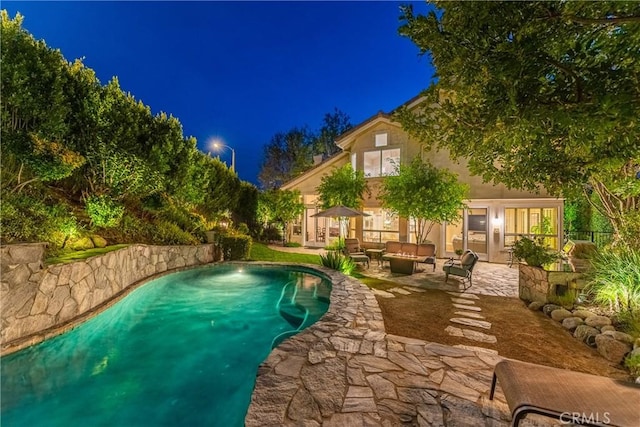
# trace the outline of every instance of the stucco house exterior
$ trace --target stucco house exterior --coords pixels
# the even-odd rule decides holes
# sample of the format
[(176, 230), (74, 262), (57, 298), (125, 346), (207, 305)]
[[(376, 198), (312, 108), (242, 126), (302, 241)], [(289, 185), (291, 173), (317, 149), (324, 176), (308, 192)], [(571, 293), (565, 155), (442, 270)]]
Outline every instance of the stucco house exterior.
[[(391, 115), (380, 112), (361, 123), (342, 135), (335, 142), (342, 151), (314, 167), (300, 176), (284, 184), (281, 188), (285, 190), (300, 190), (305, 206), (305, 212), (296, 224), (292, 224), (291, 240), (306, 246), (324, 246), (338, 238), (338, 220), (334, 218), (324, 218), (311, 216), (321, 210), (317, 205), (318, 195), (316, 189), (322, 177), (350, 162), (355, 170), (363, 170), (372, 194), (364, 197), (362, 211), (370, 216), (350, 218), (349, 236), (358, 238), (364, 248), (382, 247), (388, 240), (414, 241), (412, 219), (399, 217), (382, 208), (377, 196), (384, 176), (395, 173), (395, 163), (409, 163), (416, 155), (429, 160), (435, 167), (447, 169), (457, 174), (460, 182), (468, 183), (470, 190), (462, 221), (457, 224), (443, 224), (434, 227), (427, 238), (436, 244), (438, 257), (454, 257), (456, 249), (470, 249), (478, 253), (481, 260), (493, 262), (506, 262), (508, 258), (508, 248), (519, 234), (530, 235), (541, 234), (558, 249), (562, 242), (563, 200), (548, 195), (508, 189), (503, 185), (483, 183), (481, 177), (470, 175), (463, 158), (456, 161), (450, 160), (448, 151), (432, 149), (428, 151), (417, 141), (411, 138)], [(417, 98), (405, 104), (410, 108), (421, 102)]]

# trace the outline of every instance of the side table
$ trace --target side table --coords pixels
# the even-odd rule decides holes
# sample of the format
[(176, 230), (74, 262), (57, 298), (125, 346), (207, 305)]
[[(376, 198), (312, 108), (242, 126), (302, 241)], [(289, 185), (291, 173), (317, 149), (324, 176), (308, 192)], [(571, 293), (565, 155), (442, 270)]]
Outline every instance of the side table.
[(383, 249), (366, 249), (365, 251), (367, 255), (369, 255), (371, 259), (375, 259), (377, 262), (379, 267), (381, 265), (382, 259), (382, 255), (384, 251)]

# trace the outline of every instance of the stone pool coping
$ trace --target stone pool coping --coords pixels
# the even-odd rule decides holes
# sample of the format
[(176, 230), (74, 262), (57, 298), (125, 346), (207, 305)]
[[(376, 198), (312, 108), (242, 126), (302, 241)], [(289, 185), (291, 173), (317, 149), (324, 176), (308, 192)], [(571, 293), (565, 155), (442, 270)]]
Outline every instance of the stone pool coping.
[[(373, 293), (358, 280), (324, 267), (306, 264), (294, 264), (326, 275), (333, 283), (330, 306), (326, 314), (313, 325), (277, 346), (259, 367), (251, 400), (245, 420), (245, 426), (377, 426), (414, 425), (429, 426), (458, 425), (507, 425), (510, 417), (504, 398), (499, 388), (493, 401), (487, 400), (494, 366), (501, 358), (496, 352), (476, 347), (450, 346), (386, 334), (381, 310)], [(269, 265), (293, 265), (284, 263), (269, 263)]]

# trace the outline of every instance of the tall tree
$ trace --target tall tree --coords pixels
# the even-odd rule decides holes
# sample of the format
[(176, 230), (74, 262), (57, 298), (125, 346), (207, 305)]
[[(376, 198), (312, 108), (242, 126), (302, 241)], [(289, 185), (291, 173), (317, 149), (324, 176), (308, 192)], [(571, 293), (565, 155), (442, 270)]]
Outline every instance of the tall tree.
[(349, 116), (335, 107), (333, 113), (326, 113), (324, 117), (322, 126), (316, 135), (314, 136), (312, 141), (314, 154), (321, 154), (325, 157), (329, 157), (340, 151), (339, 147), (334, 143), (336, 139), (345, 132), (352, 128)]
[(279, 133), (274, 136), (269, 144), (264, 147), (264, 158), (259, 175), (259, 179), (263, 188), (268, 189), (278, 188), (287, 181), (301, 174), (311, 166), (311, 155), (310, 136), (309, 131), (305, 128), (295, 128), (286, 133)]
[(464, 201), (467, 197), (468, 185), (457, 182), (457, 176), (448, 170), (439, 169), (424, 161), (419, 157), (415, 157), (411, 163), (399, 165), (399, 174), (385, 177), (381, 189), (379, 197), (384, 207), (393, 211), (399, 215), (415, 221), (415, 234), (416, 242), (423, 243), (434, 225), (446, 222), (457, 222), (460, 218), (460, 212), (465, 206)]
[(611, 221), (620, 241), (640, 243), (640, 180), (636, 176), (640, 167), (640, 138), (638, 120), (640, 116), (640, 3), (629, 1), (569, 2), (564, 1), (526, 2), (455, 2), (433, 1), (440, 9), (425, 15), (415, 15), (410, 7), (404, 7), (401, 33), (414, 41), (423, 53), (430, 53), (437, 70), (438, 82), (425, 92), (426, 101), (416, 110), (401, 109), (399, 117), (404, 127), (413, 135), (428, 144), (438, 144), (448, 148), (453, 157), (467, 156), (471, 172), (480, 175), (487, 181), (500, 182), (509, 187), (537, 191), (542, 186), (555, 195), (594, 191), (601, 199), (603, 212)]
[(320, 185), (317, 188), (321, 208), (326, 209), (337, 205), (341, 205), (356, 209), (361, 208), (364, 193), (369, 191), (367, 183), (364, 177), (363, 171), (354, 171), (350, 163), (342, 167), (334, 169), (331, 173), (322, 177)]

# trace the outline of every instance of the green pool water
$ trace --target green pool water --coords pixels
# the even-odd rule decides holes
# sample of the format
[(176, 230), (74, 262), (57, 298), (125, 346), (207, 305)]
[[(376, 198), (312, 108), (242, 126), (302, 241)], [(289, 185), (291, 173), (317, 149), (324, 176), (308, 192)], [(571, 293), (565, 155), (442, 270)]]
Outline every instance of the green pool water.
[(294, 268), (220, 265), (172, 274), (150, 282), (137, 289), (117, 304), (73, 330), (35, 346), (1, 358), (1, 422), (4, 427), (20, 426), (242, 426), (253, 388), (258, 366), (277, 343), (316, 321), (327, 311), (331, 286), (327, 280), (304, 270)]

